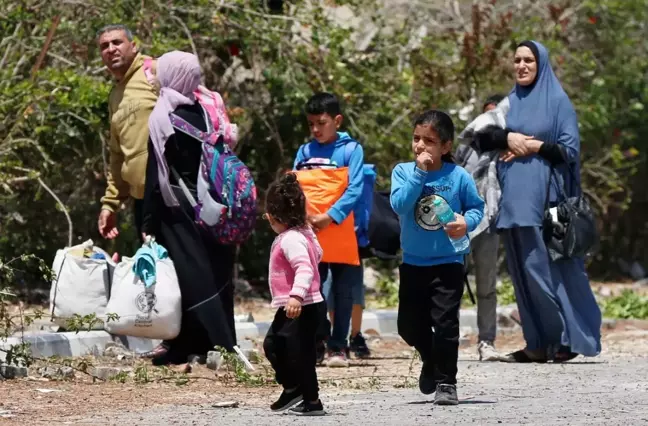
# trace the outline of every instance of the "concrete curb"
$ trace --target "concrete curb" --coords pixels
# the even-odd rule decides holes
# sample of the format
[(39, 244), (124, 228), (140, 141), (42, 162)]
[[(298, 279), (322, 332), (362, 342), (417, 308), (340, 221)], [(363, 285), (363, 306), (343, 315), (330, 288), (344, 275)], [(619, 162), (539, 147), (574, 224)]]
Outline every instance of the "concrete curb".
[[(104, 331), (72, 332), (42, 332), (25, 333), (24, 341), (31, 345), (32, 355), (38, 357), (48, 357), (52, 356), (71, 357), (82, 356), (96, 353), (98, 348), (103, 349), (108, 342), (120, 342), (130, 350), (139, 353), (149, 351), (159, 344), (158, 340), (121, 336), (114, 336)], [(397, 335), (397, 310), (375, 310), (363, 312), (363, 331), (372, 331), (367, 334), (390, 335)], [(270, 326), (271, 322), (235, 322), (239, 346), (243, 349), (251, 346), (251, 340), (265, 336)], [(477, 314), (475, 309), (462, 309), (460, 315), (460, 324), (462, 336), (477, 332)], [(503, 329), (509, 329), (517, 327), (510, 319), (510, 315), (514, 308), (510, 306), (498, 307), (498, 328)], [(8, 350), (12, 345), (21, 344), (20, 337), (13, 337), (4, 342), (0, 343), (0, 349)], [(0, 360), (4, 360), (5, 354), (0, 351)]]

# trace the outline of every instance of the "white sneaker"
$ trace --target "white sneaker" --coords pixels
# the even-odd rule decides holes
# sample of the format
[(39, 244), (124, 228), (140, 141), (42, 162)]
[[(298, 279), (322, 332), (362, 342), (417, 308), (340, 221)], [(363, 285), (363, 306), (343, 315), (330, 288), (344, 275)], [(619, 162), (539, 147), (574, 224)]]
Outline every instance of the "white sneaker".
[(478, 352), (480, 361), (487, 362), (498, 361), (501, 357), (494, 347), (492, 343), (485, 341), (480, 341), (478, 348)]

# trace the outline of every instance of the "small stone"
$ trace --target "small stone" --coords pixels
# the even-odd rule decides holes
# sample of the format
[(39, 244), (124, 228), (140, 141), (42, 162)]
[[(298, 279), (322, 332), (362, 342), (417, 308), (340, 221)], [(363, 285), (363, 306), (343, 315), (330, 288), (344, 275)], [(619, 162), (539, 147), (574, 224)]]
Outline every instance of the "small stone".
[(217, 351), (209, 351), (207, 354), (206, 364), (207, 368), (211, 369), (212, 370), (218, 370), (221, 366), (223, 363), (223, 358), (221, 353)]
[(108, 347), (105, 348), (104, 355), (106, 357), (112, 357), (117, 358), (120, 360), (125, 359), (129, 359), (133, 358), (133, 353), (125, 348), (117, 345)]
[(71, 379), (75, 377), (75, 370), (71, 367), (69, 367), (65, 366), (67, 367), (61, 367), (59, 370), (60, 376), (66, 379)]
[(213, 407), (216, 408), (237, 408), (239, 405), (239, 403), (235, 401), (224, 401), (226, 402), (221, 402), (213, 404)]
[(28, 376), (28, 369), (25, 367), (21, 367), (9, 365), (2, 365), (0, 368), (0, 374), (3, 378), (8, 379), (24, 378)]
[(103, 380), (107, 381), (113, 378), (123, 372), (129, 373), (131, 369), (124, 369), (112, 367), (96, 367), (92, 369), (91, 374), (96, 377)]

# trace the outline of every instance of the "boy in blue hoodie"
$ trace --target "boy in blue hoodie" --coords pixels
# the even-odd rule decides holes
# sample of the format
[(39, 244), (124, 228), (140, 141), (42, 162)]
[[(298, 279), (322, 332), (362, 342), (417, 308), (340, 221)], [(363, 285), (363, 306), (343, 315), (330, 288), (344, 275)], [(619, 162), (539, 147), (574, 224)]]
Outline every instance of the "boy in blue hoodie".
[[(464, 169), (454, 164), (451, 152), (454, 128), (451, 118), (441, 111), (429, 110), (418, 117), (415, 123), (412, 145), (415, 161), (396, 165), (392, 173), (391, 205), (400, 218), (403, 261), (400, 267), (399, 305), (397, 322), (399, 335), (410, 345), (415, 347), (422, 359), (423, 365), (419, 380), (419, 387), (422, 393), (429, 394), (436, 392), (434, 403), (438, 405), (458, 405), (456, 383), (459, 340), (459, 312), (464, 286), (464, 257), (469, 251), (456, 252), (449, 238), (458, 239), (475, 229), (482, 219), (484, 203), (479, 196), (474, 180)], [(433, 202), (437, 197), (448, 204), (455, 213), (455, 221), (443, 226), (438, 220), (434, 211)]]
[[(345, 132), (338, 132), (343, 120), (339, 100), (331, 93), (317, 93), (306, 103), (305, 110), (313, 140), (301, 146), (298, 150), (294, 164), (295, 170), (300, 163), (311, 163), (319, 165), (334, 165), (338, 167), (349, 167), (349, 183), (345, 192), (326, 213), (308, 217), (310, 224), (321, 231), (333, 223), (341, 224), (354, 209), (362, 193), (364, 156), (362, 147)], [(354, 289), (363, 291), (363, 265), (357, 266), (343, 264), (321, 263), (319, 269), (322, 283), (326, 281), (330, 269), (332, 275), (330, 297), (335, 307), (332, 332), (327, 342), (329, 356), (326, 365), (330, 367), (348, 367), (347, 353), (349, 326), (352, 310)], [(349, 154), (346, 150), (347, 143), (353, 143), (353, 149)], [(353, 341), (363, 337), (357, 331), (355, 336), (351, 336)], [(330, 329), (320, 333), (322, 338), (330, 333)]]

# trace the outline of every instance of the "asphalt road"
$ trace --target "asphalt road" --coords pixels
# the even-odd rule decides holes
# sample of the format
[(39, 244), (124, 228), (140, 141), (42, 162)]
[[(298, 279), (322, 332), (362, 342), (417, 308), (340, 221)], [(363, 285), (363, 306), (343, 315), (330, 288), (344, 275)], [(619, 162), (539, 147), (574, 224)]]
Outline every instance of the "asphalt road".
[[(215, 408), (211, 406), (176, 405), (153, 408), (146, 411), (123, 413), (110, 413), (75, 419), (67, 424), (118, 425), (308, 425), (428, 425), (433, 424), (456, 425), (618, 425), (631, 426), (648, 424), (648, 357), (627, 356), (621, 357), (603, 356), (598, 358), (560, 365), (530, 365), (476, 362), (467, 360), (460, 361), (459, 393), (460, 405), (453, 407), (438, 407), (430, 404), (431, 398), (420, 394), (417, 388), (401, 389), (386, 387), (377, 389), (326, 391), (321, 396), (329, 415), (317, 418), (301, 418), (275, 413), (257, 403), (236, 408)], [(267, 395), (267, 402), (277, 395)]]

